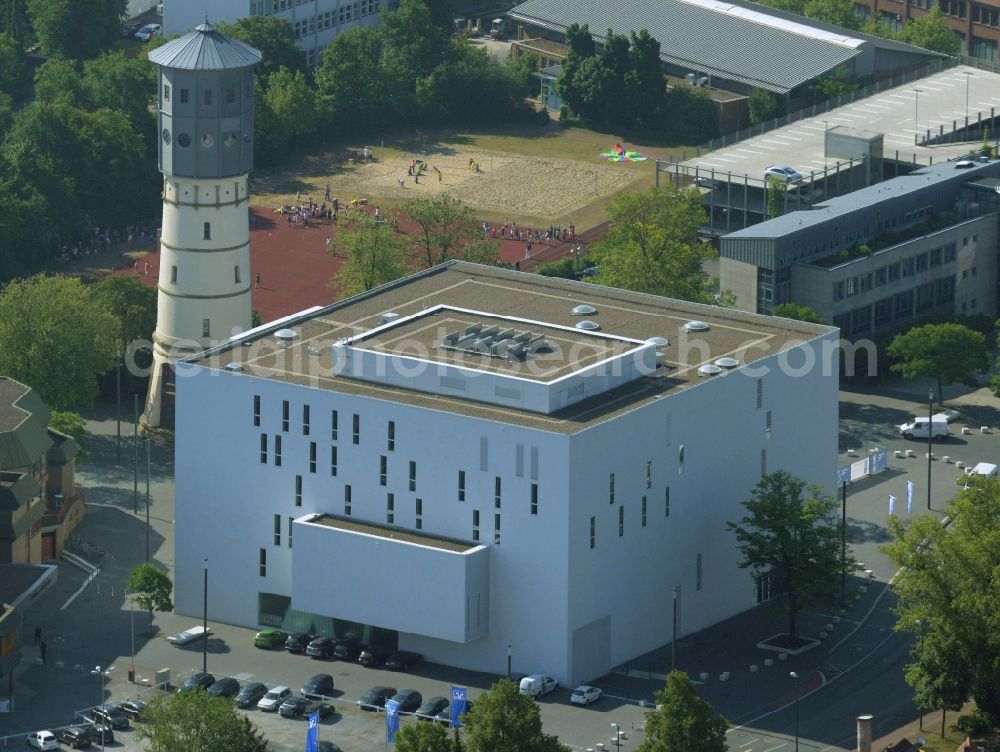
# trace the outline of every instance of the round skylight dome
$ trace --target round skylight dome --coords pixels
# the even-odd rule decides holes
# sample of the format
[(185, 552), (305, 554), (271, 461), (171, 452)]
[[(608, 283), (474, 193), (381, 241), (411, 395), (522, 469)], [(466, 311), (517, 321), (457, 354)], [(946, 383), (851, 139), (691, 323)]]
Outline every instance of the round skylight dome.
[(739, 365), (739, 361), (731, 357), (723, 357), (714, 361), (714, 365), (719, 366), (723, 368), (729, 369), (737, 367)]
[(666, 338), (659, 336), (655, 336), (649, 338), (645, 340), (646, 343), (654, 345), (658, 347), (664, 347), (669, 346), (669, 342)]
[(573, 316), (594, 315), (598, 313), (597, 309), (593, 306), (588, 304), (580, 304), (573, 308), (571, 312)]
[(600, 325), (596, 322), (591, 320), (583, 320), (574, 325), (579, 329), (591, 331), (595, 331), (600, 329)]
[(722, 372), (722, 368), (716, 365), (712, 364), (706, 364), (699, 367), (698, 370), (699, 375), (704, 376), (713, 376), (718, 374)]
[(284, 328), (276, 331), (274, 335), (277, 339), (281, 340), (288, 341), (295, 339), (298, 335), (293, 329), (289, 328)]
[(707, 331), (710, 327), (706, 322), (695, 320), (686, 323), (683, 328), (686, 332), (703, 331)]

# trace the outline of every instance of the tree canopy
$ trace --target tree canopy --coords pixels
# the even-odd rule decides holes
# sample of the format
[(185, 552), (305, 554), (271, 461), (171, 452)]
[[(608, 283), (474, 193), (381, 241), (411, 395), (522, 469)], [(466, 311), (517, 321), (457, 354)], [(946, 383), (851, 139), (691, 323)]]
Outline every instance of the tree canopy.
[(395, 737), (395, 746), (396, 752), (456, 752), (445, 728), (441, 725), (436, 723), (414, 723), (403, 726)]
[(472, 709), (464, 718), (466, 730), (465, 745), (468, 752), (568, 752), (555, 736), (544, 734), (538, 704), (533, 698), (520, 694), (517, 685), (506, 679), (501, 679), (477, 699)]
[(598, 263), (598, 272), (592, 281), (605, 285), (703, 303), (712, 303), (712, 290), (709, 277), (703, 270), (703, 262), (717, 256), (711, 246), (698, 240), (697, 233), (704, 219), (704, 208), (699, 192), (694, 189), (681, 189), (669, 185), (640, 192), (620, 193), (606, 206), (613, 222), (604, 238), (591, 248), (591, 254)]
[(231, 699), (210, 695), (206, 692), (163, 694), (150, 702), (143, 714), (143, 723), (136, 726), (135, 736), (144, 742), (146, 752), (175, 752), (180, 749), (189, 752), (266, 752), (269, 744), (253, 722), (236, 708)]
[(305, 55), (296, 38), (294, 29), (290, 21), (272, 16), (256, 15), (242, 18), (231, 24), (222, 22), (216, 24), (220, 32), (251, 45), (262, 53), (262, 60), (253, 70), (260, 79), (266, 79), (283, 67), (293, 74), (297, 72), (306, 73)]
[(71, 437), (75, 440), (79, 448), (76, 458), (78, 462), (87, 456), (85, 437), (87, 433), (85, 421), (82, 416), (77, 413), (68, 411), (56, 411), (51, 414), (49, 428)]
[(406, 244), (385, 221), (378, 221), (366, 214), (358, 212), (346, 220), (331, 240), (329, 252), (344, 258), (344, 263), (331, 281), (331, 285), (339, 290), (341, 298), (369, 290), (397, 279), (408, 273)]
[(402, 207), (404, 214), (415, 222), (417, 227), (414, 243), (414, 249), (424, 266), (428, 268), (443, 263), (461, 252), (461, 242), (471, 237), (476, 230), (476, 216), (472, 208), (447, 194), (440, 194), (432, 197), (412, 199), (404, 203)]
[(171, 596), (173, 585), (168, 575), (152, 563), (147, 562), (136, 567), (131, 573), (126, 586), (127, 591), (135, 595), (136, 603), (144, 610), (152, 611), (169, 612), (173, 610)]
[(915, 633), (916, 640), (906, 674), (907, 681), (915, 688), (919, 707), (955, 709), (971, 695), (996, 725), (1000, 720), (1000, 633), (995, 605), (1000, 595), (1000, 583), (995, 575), (1000, 568), (1000, 484), (995, 479), (979, 478), (970, 488), (960, 491), (948, 509), (951, 525), (941, 525), (937, 517), (921, 516), (905, 521), (895, 517), (888, 518), (894, 541), (886, 549), (898, 569), (894, 585), (899, 596), (896, 630)]
[(668, 674), (665, 687), (654, 694), (657, 709), (646, 713), (645, 726), (645, 738), (638, 747), (638, 752), (725, 752), (727, 748), (726, 737), (727, 721), (716, 713), (712, 706), (698, 696), (695, 687), (685, 673), (675, 670)]
[(97, 376), (113, 366), (118, 335), (118, 321), (94, 300), (90, 291), (78, 279), (60, 276), (48, 277), (39, 275), (28, 279), (11, 281), (0, 293), (0, 372), (32, 387), (51, 409), (64, 410), (91, 404), (98, 393)]
[(126, 14), (127, 0), (90, 0), (84, 3), (77, 0), (27, 0), (27, 10), (32, 26), (44, 53), (48, 56), (80, 60), (94, 57), (101, 51), (108, 48), (120, 35), (121, 18)]
[(106, 311), (112, 314), (119, 322), (119, 339), (118, 348), (122, 353), (135, 340), (150, 340), (155, 329), (157, 309), (157, 292), (155, 287), (142, 284), (136, 276), (112, 275), (104, 278), (92, 287), (93, 299)]
[(888, 355), (900, 361), (891, 365), (891, 370), (908, 379), (925, 376), (935, 378), (937, 382), (937, 400), (943, 402), (943, 386), (958, 382), (970, 386), (977, 386), (977, 374), (984, 372), (990, 367), (990, 355), (982, 333), (958, 323), (938, 323), (914, 327), (896, 336), (888, 347)]
[(943, 15), (939, 6), (935, 5), (929, 12), (918, 17), (909, 19), (897, 36), (899, 40), (916, 46), (954, 56), (958, 55), (961, 49), (961, 39), (951, 28)]
[(773, 310), (773, 316), (796, 320), (810, 323), (823, 324), (827, 323), (820, 314), (808, 307), (792, 303), (788, 303), (775, 306)]
[(774, 577), (774, 591), (786, 593), (789, 618), (788, 631), (791, 637), (797, 637), (797, 616), (803, 608), (817, 604), (835, 604), (839, 598), (841, 574), (852, 569), (853, 559), (848, 555), (846, 565), (841, 562), (841, 534), (836, 502), (818, 486), (810, 485), (784, 471), (778, 471), (764, 476), (755, 488), (750, 499), (743, 504), (748, 513), (738, 522), (727, 522), (727, 528), (735, 534), (738, 548), (742, 556), (741, 567), (750, 569), (755, 577)]

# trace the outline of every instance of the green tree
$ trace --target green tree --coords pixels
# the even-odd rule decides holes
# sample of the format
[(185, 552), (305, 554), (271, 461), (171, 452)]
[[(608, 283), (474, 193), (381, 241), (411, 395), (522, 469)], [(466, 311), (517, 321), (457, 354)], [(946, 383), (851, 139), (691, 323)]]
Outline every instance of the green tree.
[(612, 221), (609, 230), (600, 242), (591, 247), (590, 253), (599, 264), (598, 274), (592, 279), (595, 283), (686, 300), (707, 303), (712, 302), (712, 287), (708, 276), (703, 269), (703, 262), (717, 256), (711, 246), (698, 240), (697, 233), (704, 219), (704, 210), (699, 191), (692, 189), (681, 189), (668, 185), (641, 192), (622, 193), (613, 198), (607, 208)]
[(804, 10), (807, 17), (853, 30), (859, 29), (861, 19), (855, 14), (853, 0), (807, 0)]
[(398, 82), (389, 80), (382, 70), (381, 63), (382, 42), (378, 29), (371, 27), (352, 27), (347, 31), (337, 35), (324, 51), (322, 61), (315, 74), (317, 92), (324, 120), (332, 124), (341, 133), (360, 133), (379, 127), (385, 120), (403, 111), (406, 104), (400, 92), (401, 86)]
[(728, 749), (726, 739), (727, 721), (716, 714), (712, 706), (698, 696), (695, 687), (685, 673), (675, 670), (668, 674), (664, 689), (655, 693), (656, 710), (646, 712), (645, 728), (646, 736), (639, 746), (637, 752), (724, 752)]
[[(786, 593), (789, 620), (788, 633), (794, 639), (797, 635), (797, 616), (802, 609), (817, 604), (835, 604), (839, 597), (841, 575), (844, 569), (841, 559), (841, 535), (836, 502), (818, 486), (808, 484), (784, 471), (778, 471), (764, 476), (754, 489), (752, 497), (743, 504), (748, 513), (739, 523), (727, 522), (727, 528), (734, 533), (742, 556), (741, 567), (750, 569), (755, 577), (773, 576), (777, 591)], [(848, 572), (854, 564), (849, 555), (845, 564)]]
[(340, 291), (340, 296), (344, 297), (366, 291), (404, 276), (408, 271), (406, 262), (407, 250), (405, 243), (385, 221), (376, 221), (368, 215), (359, 212), (342, 226), (333, 238), (329, 249), (332, 254), (344, 257), (344, 263), (331, 280), (331, 285)]
[(155, 67), (145, 55), (127, 57), (122, 50), (103, 54), (97, 58), (85, 61), (81, 80), (83, 93), (89, 109), (94, 110), (107, 108), (127, 114), (135, 130), (143, 136), (147, 149), (155, 155), (156, 120), (149, 106), (156, 91)]
[(557, 738), (543, 733), (538, 703), (531, 697), (520, 694), (517, 686), (509, 680), (501, 679), (477, 699), (472, 710), (464, 716), (466, 731), (465, 747), (470, 752), (565, 752), (566, 748), (558, 742)]
[(767, 90), (754, 88), (750, 93), (748, 98), (749, 120), (752, 125), (757, 125), (773, 119), (784, 114), (784, 107), (782, 102), (776, 94)]
[(470, 240), (465, 244), (461, 257), (464, 261), (492, 266), (500, 266), (502, 263), (499, 253), (500, 244), (498, 240), (482, 237), (478, 237)]
[(82, 416), (77, 413), (68, 411), (56, 411), (51, 414), (49, 428), (71, 437), (75, 440), (79, 448), (79, 452), (76, 456), (77, 462), (87, 457), (85, 438), (87, 434), (86, 425)]
[(273, 162), (282, 158), (291, 146), (314, 134), (318, 128), (319, 120), (315, 91), (307, 82), (304, 74), (300, 71), (293, 72), (283, 67), (268, 77), (266, 87), (263, 91), (258, 87), (257, 107), (255, 125), (255, 154), (264, 163)]
[(660, 43), (643, 28), (638, 34), (631, 32), (629, 57), (630, 69), (625, 77), (626, 106), (635, 127), (647, 131), (659, 130), (662, 126), (661, 119), (665, 104), (666, 82), (660, 58)]
[(414, 723), (402, 727), (395, 737), (396, 752), (453, 752), (453, 746), (444, 727), (436, 723)]
[[(33, 217), (49, 216), (45, 200), (34, 187), (17, 174), (4, 153), (0, 152), (0, 282), (30, 273), (39, 267), (44, 259), (49, 246), (54, 240), (55, 234), (47, 223), (38, 224), (27, 219)], [(0, 95), (0, 119), (4, 118), (3, 105), (8, 99)]]
[(925, 376), (935, 378), (937, 382), (937, 398), (939, 403), (943, 403), (943, 386), (958, 382), (970, 386), (978, 386), (977, 375), (990, 367), (990, 358), (983, 334), (960, 324), (942, 323), (914, 327), (896, 336), (889, 345), (888, 355), (901, 361), (891, 365), (891, 370), (907, 379)]
[(961, 47), (961, 41), (957, 34), (950, 28), (947, 20), (943, 15), (939, 7), (935, 5), (928, 13), (909, 20), (905, 23), (897, 38), (901, 41), (926, 49), (954, 56), (959, 54)]
[(254, 69), (255, 74), (262, 79), (267, 79), (274, 73), (283, 68), (293, 72), (306, 72), (305, 54), (299, 45), (291, 21), (272, 16), (256, 15), (243, 18), (231, 24), (221, 22), (216, 25), (219, 31), (233, 38), (244, 42), (259, 50), (262, 54), (262, 61)]
[(401, 0), (398, 9), (382, 16), (379, 29), (383, 43), (384, 64), (388, 73), (402, 81), (416, 82), (418, 78), (428, 75), (443, 59), (448, 40), (447, 34), (437, 26), (426, 3), (422, 0)]
[(556, 83), (556, 88), (563, 103), (567, 106), (577, 115), (582, 117), (583, 107), (583, 93), (580, 88), (580, 83), (577, 79), (582, 62), (595, 57), (595, 46), (593, 38), (586, 23), (582, 27), (574, 23), (568, 27), (566, 32), (565, 43), (568, 48), (567, 56), (562, 64), (560, 75)]
[(12, 96), (19, 95), (26, 81), (27, 69), (24, 58), (24, 54), (19, 44), (12, 35), (0, 30), (0, 90)]
[(155, 287), (142, 284), (137, 277), (120, 275), (111, 275), (104, 278), (92, 287), (93, 300), (119, 321), (119, 335), (118, 348), (122, 353), (135, 340), (150, 340), (155, 329), (157, 309), (157, 292)]
[(28, 46), (34, 35), (27, 9), (26, 0), (0, 0), (0, 32), (8, 34), (16, 40), (22, 49)]
[(667, 92), (664, 98), (664, 114), (663, 133), (672, 143), (683, 144), (700, 143), (708, 139), (714, 138), (718, 130), (717, 118), (707, 89), (683, 85), (674, 87)]
[(173, 587), (172, 583), (168, 575), (152, 563), (147, 562), (133, 569), (126, 585), (126, 591), (134, 597), (134, 601), (140, 608), (149, 612), (151, 626), (154, 611), (169, 612), (173, 610), (173, 604), (171, 598)]
[(71, 59), (84, 60), (95, 56), (112, 45), (120, 35), (121, 18), (126, 14), (127, 0), (90, 0), (84, 3), (73, 0), (27, 0), (27, 10), (43, 53), (49, 56)]
[(84, 98), (82, 80), (75, 61), (54, 58), (45, 61), (35, 72), (34, 83), (35, 97), (37, 101), (47, 104), (62, 104), (80, 107), (84, 104)]
[(773, 315), (777, 317), (796, 320), (810, 323), (823, 324), (827, 323), (820, 314), (808, 307), (792, 303), (788, 303), (775, 306), (773, 310)]
[(404, 203), (402, 207), (404, 214), (417, 224), (417, 231), (414, 237), (414, 250), (421, 258), (423, 264), (428, 268), (442, 263), (456, 256), (460, 250), (460, 241), (471, 236), (476, 230), (476, 217), (473, 209), (461, 201), (446, 194), (440, 194), (433, 197), (413, 199)]
[(268, 745), (263, 735), (252, 721), (237, 709), (229, 698), (211, 696), (204, 692), (163, 694), (150, 702), (144, 712), (143, 723), (136, 727), (135, 736), (144, 742), (146, 752), (174, 752), (179, 749), (188, 752), (266, 752)]
[(971, 694), (979, 708), (988, 714), (995, 725), (1000, 721), (1000, 637), (994, 605), (1000, 597), (1000, 582), (995, 575), (1000, 568), (1000, 482), (985, 477), (953, 498), (947, 510), (952, 523), (944, 527), (936, 517), (918, 516), (909, 521), (890, 516), (889, 525), (894, 541), (885, 548), (898, 570), (894, 583), (898, 597), (896, 630), (917, 635), (906, 677), (917, 692), (917, 703), (924, 708), (955, 708)]
[(787, 197), (787, 183), (775, 176), (769, 175), (766, 179), (766, 215), (769, 220), (780, 216), (785, 213)]
[(59, 276), (47, 277), (39, 275), (28, 279), (11, 281), (0, 293), (0, 372), (32, 387), (46, 404), (57, 411), (91, 404), (98, 393), (96, 376), (113, 366), (118, 332), (118, 322), (94, 301), (88, 289), (77, 279)]

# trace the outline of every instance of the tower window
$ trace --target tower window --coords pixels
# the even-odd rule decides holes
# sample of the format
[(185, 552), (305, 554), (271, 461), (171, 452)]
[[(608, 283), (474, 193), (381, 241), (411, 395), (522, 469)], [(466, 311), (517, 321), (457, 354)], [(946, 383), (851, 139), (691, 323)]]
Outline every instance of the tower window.
[(388, 451), (394, 451), (395, 447), (395, 421), (388, 421), (387, 440), (387, 447)]
[(387, 485), (387, 457), (384, 455), (380, 456), (379, 469), (379, 481), (380, 485), (385, 486)]
[(479, 528), (480, 522), (480, 515), (479, 510), (473, 510), (472, 537), (474, 542), (479, 540), (480, 532)]
[(171, 266), (171, 283), (176, 284), (178, 279), (178, 273), (177, 266)]
[(331, 476), (337, 476), (338, 456), (338, 449), (336, 445), (331, 445)]
[(234, 268), (234, 284), (241, 284), (241, 275), (240, 268), (237, 264)]
[(213, 95), (211, 89), (207, 89), (203, 91), (203, 105), (211, 105), (213, 100)]
[(316, 473), (317, 463), (317, 446), (316, 442), (310, 442), (309, 449), (309, 469), (310, 473)]
[(294, 498), (295, 506), (300, 507), (302, 506), (302, 475), (295, 475)]
[(274, 465), (280, 467), (282, 464), (282, 439), (281, 435), (275, 435), (274, 440)]
[(458, 470), (458, 501), (465, 501), (465, 470)]
[(344, 512), (345, 516), (351, 516), (352, 512), (352, 485), (346, 484), (344, 488)]
[(166, 103), (170, 101), (170, 85), (167, 83), (163, 83), (163, 99)]
[(227, 87), (225, 91), (225, 100), (226, 104), (233, 104), (235, 101), (235, 87)]
[(253, 426), (260, 426), (260, 422), (261, 402), (259, 395), (254, 395), (253, 400)]
[(189, 94), (188, 89), (184, 88), (180, 88), (180, 103), (184, 104), (188, 103), (189, 99)]
[(259, 548), (259, 577), (266, 577), (267, 561), (267, 556), (265, 548)]
[(211, 240), (211, 222), (203, 222), (203, 240)]
[(534, 515), (538, 514), (538, 483), (532, 483), (530, 487), (530, 514)]
[(388, 524), (394, 524), (394, 494), (390, 492), (387, 495), (387, 517), (386, 519)]
[(210, 319), (206, 318), (203, 321), (203, 337), (206, 337), (210, 336)]

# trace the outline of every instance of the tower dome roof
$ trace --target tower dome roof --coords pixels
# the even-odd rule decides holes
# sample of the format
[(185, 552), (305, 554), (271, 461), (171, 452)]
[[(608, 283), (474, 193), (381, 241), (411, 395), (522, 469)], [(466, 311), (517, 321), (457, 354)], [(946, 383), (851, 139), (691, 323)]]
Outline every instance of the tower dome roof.
[(155, 49), (148, 54), (149, 59), (156, 65), (172, 69), (195, 70), (220, 70), (250, 67), (262, 61), (262, 55), (257, 49), (243, 42), (222, 34), (206, 21), (192, 31)]

